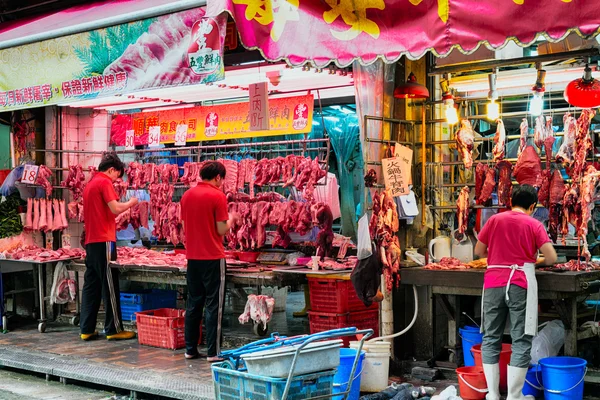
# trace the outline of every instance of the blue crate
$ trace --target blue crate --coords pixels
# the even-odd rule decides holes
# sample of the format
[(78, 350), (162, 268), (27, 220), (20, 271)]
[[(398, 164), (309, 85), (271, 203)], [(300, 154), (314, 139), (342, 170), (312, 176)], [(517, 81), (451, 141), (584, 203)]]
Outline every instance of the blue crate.
[[(215, 363), (211, 367), (216, 398), (218, 400), (242, 400), (246, 399), (259, 400), (281, 400), (284, 392), (287, 380), (283, 379), (258, 376), (245, 372), (223, 368), (224, 363)], [(333, 395), (333, 382), (336, 369), (324, 371), (305, 375), (293, 376), (289, 392), (286, 400), (304, 400), (320, 396)]]
[(135, 313), (138, 312), (164, 308), (176, 308), (177, 298), (177, 291), (173, 290), (150, 289), (133, 293), (121, 292), (120, 298), (122, 317), (123, 321), (136, 321)]

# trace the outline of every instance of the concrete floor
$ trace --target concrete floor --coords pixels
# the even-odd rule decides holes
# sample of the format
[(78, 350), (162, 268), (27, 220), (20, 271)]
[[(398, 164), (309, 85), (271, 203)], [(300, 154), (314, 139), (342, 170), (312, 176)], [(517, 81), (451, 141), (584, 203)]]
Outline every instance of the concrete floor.
[(65, 400), (124, 400), (130, 398), (127, 396), (117, 395), (107, 391), (92, 389), (71, 385), (64, 385), (55, 381), (48, 382), (43, 378), (36, 376), (4, 369), (0, 369), (0, 400), (54, 400), (58, 399)]

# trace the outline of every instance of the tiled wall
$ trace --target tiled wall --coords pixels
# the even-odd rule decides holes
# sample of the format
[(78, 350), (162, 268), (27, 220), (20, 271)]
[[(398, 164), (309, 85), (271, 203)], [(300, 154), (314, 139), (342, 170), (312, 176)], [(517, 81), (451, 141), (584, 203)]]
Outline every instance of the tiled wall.
[[(75, 154), (63, 153), (63, 166), (67, 167), (70, 165), (81, 164), (87, 177), (87, 167), (92, 166), (97, 167), (101, 159), (101, 152), (106, 151), (108, 147), (110, 127), (110, 118), (108, 112), (86, 109), (62, 108), (62, 148), (66, 150), (71, 150), (94, 151), (98, 154)], [(70, 220), (67, 232), (71, 237), (71, 247), (80, 247), (80, 239), (83, 228), (83, 224)], [(70, 193), (66, 191), (65, 196), (67, 202), (71, 200)], [(66, 178), (67, 173), (65, 171), (63, 179)]]

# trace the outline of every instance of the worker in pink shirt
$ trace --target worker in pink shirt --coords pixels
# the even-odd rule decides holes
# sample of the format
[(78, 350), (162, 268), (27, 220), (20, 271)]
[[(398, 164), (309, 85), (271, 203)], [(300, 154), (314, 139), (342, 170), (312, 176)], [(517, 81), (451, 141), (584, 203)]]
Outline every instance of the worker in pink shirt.
[[(482, 299), (482, 331), (484, 335), (482, 346), (482, 356), (484, 372), (488, 386), (487, 400), (500, 400), (499, 385), (500, 374), (499, 359), (507, 316), (510, 316), (512, 344), (512, 353), (508, 373), (508, 393), (507, 400), (520, 400), (524, 398), (522, 391), (527, 371), (531, 361), (531, 349), (533, 336), (537, 334), (538, 319), (537, 314), (538, 309), (537, 282), (535, 276), (535, 266), (552, 265), (557, 261), (557, 255), (546, 230), (542, 223), (531, 217), (537, 204), (538, 198), (536, 189), (529, 185), (521, 185), (512, 192), (512, 211), (496, 214), (488, 220), (478, 236), (478, 241), (475, 248), (475, 254), (481, 258), (487, 257), (488, 268), (484, 278), (484, 291)], [(538, 252), (544, 256), (538, 259)]]

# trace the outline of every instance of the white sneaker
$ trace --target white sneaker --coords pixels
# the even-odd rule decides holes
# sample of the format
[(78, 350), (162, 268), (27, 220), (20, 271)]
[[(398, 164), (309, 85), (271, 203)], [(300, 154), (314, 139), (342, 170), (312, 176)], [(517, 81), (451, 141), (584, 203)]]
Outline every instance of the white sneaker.
[(500, 369), (499, 364), (483, 364), (484, 374), (487, 382), (488, 392), (486, 396), (486, 400), (500, 400), (500, 392), (499, 388), (500, 378)]
[(513, 367), (509, 365), (508, 368), (508, 391), (507, 400), (520, 400), (529, 399), (533, 396), (524, 396), (522, 392), (528, 370), (528, 368), (521, 368)]

